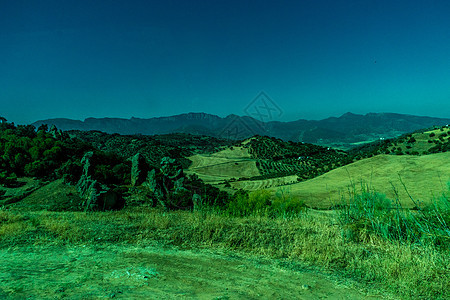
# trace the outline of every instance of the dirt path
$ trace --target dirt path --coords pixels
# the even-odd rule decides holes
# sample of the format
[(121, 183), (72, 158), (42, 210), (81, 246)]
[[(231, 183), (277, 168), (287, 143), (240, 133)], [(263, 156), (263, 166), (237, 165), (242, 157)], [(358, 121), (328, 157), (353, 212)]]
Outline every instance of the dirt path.
[(284, 268), (269, 260), (261, 260), (228, 254), (216, 254), (206, 251), (184, 251), (154, 247), (140, 248), (128, 246), (110, 246), (100, 247), (78, 246), (66, 248), (57, 247), (39, 248), (0, 249), (0, 299), (102, 299), (106, 298), (127, 299), (380, 299), (374, 296), (366, 296), (356, 290), (337, 283), (322, 275), (309, 271), (294, 271), (290, 268)]

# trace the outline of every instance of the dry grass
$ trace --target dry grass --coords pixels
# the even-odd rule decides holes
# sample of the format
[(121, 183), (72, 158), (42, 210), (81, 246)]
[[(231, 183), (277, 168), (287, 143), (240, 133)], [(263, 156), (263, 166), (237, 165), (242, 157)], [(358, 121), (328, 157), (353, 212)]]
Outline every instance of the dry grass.
[[(306, 204), (312, 207), (327, 208), (339, 202), (342, 197), (348, 196), (348, 191), (352, 190), (353, 186), (360, 187), (369, 184), (376, 192), (384, 194), (390, 199), (394, 199), (398, 197), (403, 207), (411, 208), (415, 206), (414, 202), (410, 200), (410, 195), (414, 200), (428, 202), (433, 199), (440, 197), (446, 188), (445, 183), (450, 180), (450, 152), (421, 156), (405, 156), (381, 155), (358, 161), (349, 165), (338, 168), (313, 179), (288, 186), (292, 197), (297, 197), (304, 200)], [(274, 192), (278, 188), (272, 188)]]
[(164, 245), (174, 245), (188, 248), (203, 247), (242, 251), (275, 258), (284, 258), (309, 263), (371, 285), (375, 288), (383, 288), (401, 295), (406, 298), (447, 298), (450, 290), (450, 253), (426, 247), (415, 248), (410, 245), (398, 244), (387, 241), (375, 235), (371, 235), (364, 244), (346, 240), (340, 227), (334, 218), (316, 215), (304, 214), (294, 218), (280, 218), (272, 219), (260, 217), (232, 218), (217, 213), (180, 211), (174, 212), (165, 212), (155, 209), (139, 207), (118, 212), (98, 212), (94, 213), (72, 212), (24, 212), (0, 211), (0, 247), (10, 247), (24, 245), (56, 244), (61, 245), (101, 244), (105, 243), (128, 244), (143, 246), (156, 243)]
[(246, 148), (237, 147), (232, 150), (228, 149), (209, 155), (198, 154), (188, 158), (193, 162), (186, 172), (187, 174), (194, 173), (196, 174), (206, 182), (211, 183), (216, 183), (227, 179), (245, 177), (261, 176), (261, 175), (256, 165), (256, 160), (250, 159)]
[[(248, 151), (248, 148), (247, 148), (235, 146), (233, 147), (228, 147), (225, 149), (221, 151), (212, 154), (213, 157), (222, 157), (226, 158), (233, 159), (252, 158)], [(241, 144), (243, 145), (247, 144), (250, 140), (250, 139), (246, 141)]]

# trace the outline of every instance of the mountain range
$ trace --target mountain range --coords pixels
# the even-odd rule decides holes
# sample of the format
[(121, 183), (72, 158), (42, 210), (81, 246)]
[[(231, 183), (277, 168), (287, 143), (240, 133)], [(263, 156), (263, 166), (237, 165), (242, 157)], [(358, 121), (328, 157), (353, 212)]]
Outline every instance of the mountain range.
[(80, 130), (87, 131), (94, 130), (125, 135), (141, 134), (146, 135), (177, 133), (185, 133), (197, 135), (205, 135), (222, 138), (237, 139), (242, 139), (256, 135), (276, 137), (286, 141), (305, 142), (344, 148), (348, 148), (355, 144), (385, 138), (390, 138), (421, 129), (436, 126), (446, 125), (450, 123), (450, 118), (439, 118), (390, 113), (381, 113), (355, 114), (348, 112), (339, 117), (331, 117), (320, 120), (308, 120), (302, 119), (287, 122), (275, 121), (263, 122), (249, 116), (230, 115), (223, 118), (216, 115), (204, 113), (189, 113), (165, 117), (158, 117), (145, 119), (133, 117), (129, 119), (117, 118), (88, 118), (83, 121), (63, 118), (50, 119), (38, 121), (32, 124), (37, 127), (43, 124), (54, 125), (58, 128), (66, 131), (73, 130)]

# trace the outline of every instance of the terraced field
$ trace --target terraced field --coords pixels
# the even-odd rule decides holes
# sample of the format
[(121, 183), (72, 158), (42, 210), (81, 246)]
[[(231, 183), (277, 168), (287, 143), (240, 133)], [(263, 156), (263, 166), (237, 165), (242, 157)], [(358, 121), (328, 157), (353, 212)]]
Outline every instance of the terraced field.
[(292, 175), (297, 175), (304, 179), (309, 179), (339, 166), (348, 162), (347, 154), (341, 151), (329, 148), (306, 143), (301, 143), (285, 142), (278, 139), (266, 137), (254, 137), (243, 147), (248, 147), (250, 153), (252, 158), (258, 159), (258, 169), (264, 177), (269, 178)]
[(281, 186), (290, 184), (297, 183), (297, 180), (298, 176), (294, 175), (290, 175), (292, 176), (287, 176), (268, 179), (262, 180), (241, 181), (233, 182), (230, 183), (233, 188), (238, 189), (242, 189), (250, 191), (265, 189)]
[[(224, 180), (243, 180), (250, 179), (256, 182), (251, 184), (252, 187), (262, 187), (266, 188), (296, 182), (298, 178), (304, 180), (315, 177), (342, 164), (346, 156), (343, 152), (339, 152), (333, 149), (323, 147), (310, 144), (296, 143), (289, 143), (276, 139), (257, 136), (246, 140), (237, 145), (224, 148), (220, 151), (210, 154), (197, 154), (187, 158), (192, 162), (186, 172), (188, 174), (196, 174), (205, 181), (212, 184), (219, 184), (224, 182)], [(237, 187), (240, 184), (233, 184)]]

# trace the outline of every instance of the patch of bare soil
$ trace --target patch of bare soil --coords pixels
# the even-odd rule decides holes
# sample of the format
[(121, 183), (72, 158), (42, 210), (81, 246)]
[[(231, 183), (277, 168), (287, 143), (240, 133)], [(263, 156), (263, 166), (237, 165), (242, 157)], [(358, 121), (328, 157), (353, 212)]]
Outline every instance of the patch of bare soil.
[(368, 296), (349, 286), (307, 269), (287, 267), (274, 261), (238, 256), (228, 253), (217, 254), (206, 251), (183, 251), (158, 247), (139, 247), (111, 245), (102, 247), (85, 245), (73, 247), (43, 247), (8, 249), (0, 249), (0, 299), (102, 299), (106, 298), (127, 299), (381, 299), (377, 296)]

